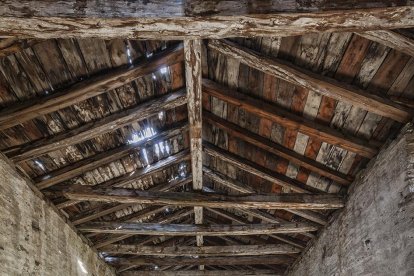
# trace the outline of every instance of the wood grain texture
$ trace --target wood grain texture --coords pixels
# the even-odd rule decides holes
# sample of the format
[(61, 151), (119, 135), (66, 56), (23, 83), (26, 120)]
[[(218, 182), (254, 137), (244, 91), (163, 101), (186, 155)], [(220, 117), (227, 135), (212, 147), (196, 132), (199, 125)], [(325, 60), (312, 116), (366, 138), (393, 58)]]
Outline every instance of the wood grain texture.
[(257, 235), (261, 235), (283, 233), (296, 233), (316, 231), (316, 227), (301, 223), (271, 224), (245, 224), (241, 225), (223, 224), (205, 225), (183, 224), (167, 224), (145, 223), (124, 223), (102, 222), (91, 222), (78, 227), (79, 231), (83, 232), (96, 233), (123, 234), (150, 235), (185, 236), (194, 236), (198, 235), (209, 236), (220, 236)]
[(153, 72), (164, 66), (171, 65), (183, 61), (183, 56), (182, 45), (178, 44), (177, 46), (140, 63), (132, 67), (124, 67), (112, 70), (108, 73), (96, 76), (76, 84), (72, 87), (45, 97), (30, 100), (16, 105), (4, 110), (0, 114), (0, 130), (2, 130), (20, 124), (37, 117), (64, 108), (73, 104), (101, 94), (130, 82), (135, 79)]
[(390, 30), (379, 30), (375, 31), (371, 31), (363, 32), (356, 33), (359, 35), (368, 39), (379, 43), (408, 55), (414, 56), (414, 40), (411, 38), (403, 35), (397, 32)]
[(332, 98), (349, 103), (378, 115), (393, 119), (399, 122), (408, 122), (412, 117), (412, 111), (385, 98), (374, 95), (356, 87), (340, 82), (332, 78), (326, 77), (301, 68), (288, 62), (281, 60), (269, 58), (249, 49), (228, 41), (210, 40), (208, 46), (213, 49), (229, 57), (237, 59), (251, 67), (284, 80), (293, 84)]
[(286, 194), (269, 194), (247, 195), (239, 195), (235, 196), (212, 193), (194, 192), (149, 192), (132, 189), (116, 188), (100, 188), (86, 187), (83, 185), (74, 185), (63, 193), (68, 199), (103, 202), (133, 203), (155, 205), (194, 206), (198, 206), (214, 208), (234, 208), (283, 209), (287, 208), (292, 209), (335, 209), (344, 207), (344, 198), (338, 195), (324, 194), (296, 194), (292, 193)]
[[(43, 1), (43, 9), (36, 8), (36, 3), (28, 4), (32, 9), (26, 7), (20, 3), (9, 2), (5, 9), (0, 12), (0, 36), (15, 36), (21, 38), (98, 38), (106, 39), (123, 38), (146, 39), (162, 39), (175, 40), (203, 38), (247, 37), (258, 36), (290, 36), (316, 32), (359, 31), (365, 31), (379, 29), (406, 28), (414, 27), (414, 8), (410, 6), (375, 8), (351, 10), (337, 10), (314, 12), (269, 13), (265, 14), (247, 14), (234, 15), (228, 10), (229, 15), (210, 15), (211, 11), (195, 17), (173, 12), (163, 16), (153, 12), (157, 10), (166, 10), (164, 6), (156, 8), (149, 13), (150, 17), (139, 17), (144, 13), (136, 13), (137, 9), (132, 13), (124, 11), (130, 9), (130, 2), (112, 6), (110, 10), (104, 11), (106, 7), (90, 9), (88, 13), (84, 12), (79, 13), (77, 3), (72, 6), (58, 6), (59, 9), (44, 6), (45, 1)], [(227, 7), (241, 7), (235, 3)], [(252, 9), (250, 5), (244, 11)], [(177, 11), (177, 7), (173, 7), (173, 11)], [(114, 8), (118, 12), (111, 12)], [(352, 7), (349, 2), (348, 8)]]
[(121, 276), (217, 276), (218, 274), (222, 276), (261, 276), (266, 275), (279, 276), (284, 275), (276, 272), (272, 269), (239, 270), (235, 268), (231, 270), (222, 270), (216, 271), (218, 270), (208, 271), (207, 270), (201, 271), (193, 271), (195, 270), (188, 271), (180, 270), (180, 269), (172, 271), (166, 270), (168, 271), (146, 271), (142, 270), (138, 271), (126, 271), (119, 274)]

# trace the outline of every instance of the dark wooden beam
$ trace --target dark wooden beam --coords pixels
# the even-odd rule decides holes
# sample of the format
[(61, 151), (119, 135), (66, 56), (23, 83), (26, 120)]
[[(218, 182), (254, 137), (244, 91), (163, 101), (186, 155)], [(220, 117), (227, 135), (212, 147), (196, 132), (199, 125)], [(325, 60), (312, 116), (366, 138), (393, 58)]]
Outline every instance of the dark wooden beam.
[(343, 83), (336, 80), (299, 67), (291, 63), (278, 59), (268, 57), (247, 48), (228, 41), (210, 40), (208, 46), (213, 49), (229, 57), (236, 59), (245, 64), (251, 67), (284, 80), (293, 84), (318, 93), (337, 100), (345, 102), (378, 115), (389, 118), (399, 122), (406, 123), (413, 117), (412, 111), (385, 98), (370, 93), (360, 88)]
[(175, 224), (138, 223), (124, 223), (102, 222), (92, 222), (79, 226), (78, 229), (83, 232), (98, 233), (121, 234), (148, 235), (153, 235), (160, 236), (164, 235), (171, 236), (194, 236), (198, 235), (209, 236), (222, 236), (253, 235), (262, 235), (282, 233), (299, 233), (319, 230), (315, 227), (302, 223), (267, 224), (252, 224), (234, 225), (230, 224), (214, 225)]
[[(132, 182), (137, 181), (154, 173), (161, 171), (169, 166), (185, 161), (190, 159), (189, 150), (185, 150), (173, 155), (168, 157), (148, 166), (136, 170), (130, 173), (126, 174), (120, 176), (98, 184), (93, 186), (96, 188), (107, 188), (112, 187), (116, 185), (119, 186), (126, 185)], [(69, 200), (55, 205), (60, 209), (69, 207), (80, 202), (79, 200)], [(62, 187), (59, 187), (59, 193), (62, 189)]]
[(405, 106), (410, 107), (408, 108), (413, 108), (414, 110), (414, 99), (410, 99), (398, 97), (392, 96), (389, 98), (394, 101)]
[(35, 118), (41, 115), (47, 114), (67, 107), (76, 103), (101, 94), (130, 82), (140, 77), (153, 72), (164, 66), (168, 66), (183, 61), (183, 47), (181, 43), (176, 46), (157, 54), (150, 58), (139, 63), (138, 65), (130, 67), (122, 67), (101, 75), (96, 76), (76, 84), (65, 90), (57, 92), (45, 97), (33, 99), (23, 102), (4, 110), (0, 114), (0, 130), (3, 130)]
[(175, 246), (171, 247), (157, 246), (139, 246), (132, 244), (118, 244), (102, 247), (100, 251), (110, 254), (126, 254), (152, 256), (169, 256), (169, 257), (186, 256), (242, 256), (282, 254), (290, 254), (301, 253), (296, 247), (284, 244), (264, 245), (249, 245), (227, 246), (205, 246), (201, 247), (185, 246)]
[(252, 132), (211, 113), (207, 111), (203, 111), (204, 113), (203, 120), (211, 124), (224, 130), (229, 134), (260, 148), (283, 158), (305, 168), (322, 176), (324, 176), (333, 180), (340, 184), (347, 185), (352, 182), (353, 178), (332, 169), (310, 158), (306, 157), (286, 148), (281, 145)]
[(209, 80), (205, 79), (203, 81), (203, 92), (206, 94), (230, 103), (256, 115), (272, 121), (286, 128), (296, 130), (311, 137), (359, 154), (366, 157), (371, 158), (376, 154), (378, 150), (375, 146), (371, 145), (365, 140), (347, 135), (344, 134), (332, 128), (307, 119), (285, 110), (277, 106), (235, 91)]
[(375, 31), (359, 32), (357, 34), (370, 40), (377, 42), (386, 46), (394, 49), (403, 53), (414, 57), (414, 40), (411, 38), (397, 32), (390, 30), (377, 30)]
[(116, 1), (109, 4), (97, 4), (90, 2), (80, 6), (75, 0), (54, 3), (46, 0), (39, 1), (18, 1), (8, 2), (0, 12), (0, 36), (10, 36), (44, 38), (98, 38), (105, 39), (122, 38), (179, 40), (183, 39), (258, 36), (288, 36), (319, 32), (358, 31), (414, 27), (414, 13), (411, 5), (410, 1), (366, 1), (362, 4), (351, 0), (341, 1), (340, 5), (332, 1), (308, 1), (290, 0), (277, 2), (257, 1), (253, 4), (248, 1), (204, 1), (183, 1), (179, 3), (167, 1), (135, 1)]
[(275, 172), (265, 167), (259, 165), (251, 161), (229, 152), (218, 147), (208, 142), (204, 141), (203, 145), (205, 153), (209, 154), (209, 155), (231, 164), (236, 167), (254, 175), (258, 176), (266, 180), (291, 189), (296, 192), (301, 193), (310, 193), (314, 192), (317, 193), (321, 191), (300, 182), (294, 179), (289, 178), (285, 175)]
[(187, 100), (183, 89), (175, 92), (166, 94), (164, 96), (147, 101), (135, 107), (118, 112), (103, 118), (59, 134), (32, 142), (28, 144), (11, 148), (5, 151), (6, 155), (13, 161), (18, 162), (34, 158), (41, 155), (76, 144), (83, 142), (105, 133), (113, 131), (138, 120), (142, 120), (158, 114), (160, 110), (168, 110), (186, 104)]
[(65, 181), (109, 163), (120, 159), (129, 154), (131, 150), (156, 143), (170, 138), (179, 135), (188, 129), (188, 124), (181, 122), (168, 129), (160, 132), (149, 138), (144, 139), (136, 143), (124, 145), (98, 154), (71, 164), (53, 171), (45, 175), (35, 178), (34, 181), (37, 187), (41, 190)]
[(149, 192), (132, 189), (114, 188), (109, 188), (105, 189), (99, 188), (95, 188), (83, 185), (74, 185), (63, 194), (70, 199), (78, 200), (104, 202), (134, 203), (138, 204), (161, 205), (186, 206), (192, 207), (199, 206), (213, 208), (242, 208), (265, 209), (335, 209), (344, 207), (344, 200), (342, 196), (330, 194), (296, 194), (292, 193), (286, 194), (270, 194), (248, 195), (239, 195), (235, 196), (211, 193), (195, 192)]
[[(193, 190), (197, 191), (201, 191), (203, 186), (202, 157), (202, 139), (201, 135), (202, 131), (202, 84), (201, 47), (201, 40), (185, 40), (184, 43), (185, 69), (185, 75), (188, 101), (187, 102), (189, 123), (190, 127), (190, 138), (191, 160), (192, 174), (193, 180), (192, 182)], [(203, 208), (198, 206), (194, 207), (195, 220), (195, 224), (203, 224)], [(203, 236), (196, 236), (197, 246), (203, 246)], [(205, 266), (200, 266), (198, 269), (203, 270)]]

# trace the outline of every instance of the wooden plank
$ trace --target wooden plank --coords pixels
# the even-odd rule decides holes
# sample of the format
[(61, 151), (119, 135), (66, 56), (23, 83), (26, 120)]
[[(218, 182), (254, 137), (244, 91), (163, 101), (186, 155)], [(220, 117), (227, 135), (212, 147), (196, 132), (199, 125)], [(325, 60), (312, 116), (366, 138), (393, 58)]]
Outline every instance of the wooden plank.
[(239, 270), (233, 269), (235, 270), (222, 270), (188, 271), (176, 270), (178, 271), (145, 271), (141, 270), (137, 271), (128, 271), (120, 273), (121, 276), (261, 276), (266, 275), (279, 276), (283, 275), (281, 273), (277, 273), (273, 270), (269, 269), (268, 270), (264, 269), (256, 269), (251, 271), (247, 270)]
[[(98, 38), (106, 39), (123, 38), (156, 40), (161, 37), (166, 40), (177, 40), (201, 38), (245, 37), (258, 36), (290, 36), (316, 32), (363, 31), (379, 29), (408, 28), (414, 26), (414, 9), (411, 5), (403, 6), (387, 7), (383, 4), (378, 8), (365, 8), (370, 6), (362, 5), (363, 9), (356, 9), (355, 1), (347, 1), (346, 9), (341, 10), (341, 6), (330, 5), (330, 11), (323, 6), (312, 9), (313, 5), (305, 4), (298, 0), (290, 4), (291, 12), (269, 12), (275, 9), (270, 2), (267, 6), (269, 10), (261, 9), (262, 14), (257, 14), (255, 9), (248, 2), (241, 6), (239, 2), (232, 1), (220, 9), (218, 1), (192, 6), (192, 2), (174, 6), (171, 12), (164, 6), (165, 2), (148, 4), (144, 1), (138, 1), (131, 9), (131, 2), (113, 4), (109, 7), (99, 5), (82, 8), (83, 12), (79, 12), (79, 5), (74, 1), (70, 1), (66, 4), (53, 4), (48, 1), (19, 1), (18, 3), (10, 2), (0, 12), (0, 35), (5, 36), (14, 36), (22, 38)], [(166, 7), (171, 7), (172, 3), (168, 3)], [(379, 7), (377, 2), (373, 7)], [(220, 13), (224, 15), (211, 15)], [(273, 6), (284, 6), (283, 4)]]
[[(202, 141), (201, 137), (202, 127), (202, 88), (201, 77), (202, 73), (201, 58), (201, 40), (184, 40), (185, 74), (187, 93), (187, 103), (190, 132), (191, 161), (193, 180), (192, 182), (193, 190), (202, 190), (203, 183), (202, 176)], [(202, 207), (194, 207), (195, 220), (195, 224), (203, 224), (203, 211)], [(203, 246), (203, 236), (196, 236), (197, 246)], [(200, 270), (204, 270), (204, 266), (199, 266)]]
[(49, 137), (39, 140), (29, 144), (11, 148), (5, 151), (7, 156), (16, 162), (34, 158), (41, 155), (76, 144), (80, 143), (107, 132), (113, 131), (138, 120), (142, 120), (149, 117), (157, 115), (160, 110), (168, 110), (185, 104), (187, 101), (184, 89), (170, 93), (158, 98), (147, 101), (137, 106), (113, 114), (96, 121), (85, 124), (77, 128)]
[(229, 57), (237, 59), (241, 62), (251, 67), (282, 79), (293, 84), (332, 98), (337, 100), (346, 102), (376, 114), (404, 123), (409, 121), (412, 117), (412, 111), (389, 100), (373, 94), (368, 93), (360, 88), (354, 87), (325, 76), (317, 74), (311, 71), (303, 69), (291, 63), (279, 59), (269, 58), (249, 49), (228, 41), (210, 40), (208, 46), (212, 49), (216, 50)]
[(318, 230), (316, 227), (301, 223), (267, 224), (245, 224), (241, 225), (223, 224), (205, 225), (183, 224), (168, 224), (146, 223), (124, 223), (102, 222), (91, 222), (78, 227), (81, 232), (98, 233), (121, 234), (148, 235), (153, 235), (160, 236), (164, 235), (171, 236), (194, 236), (198, 235), (209, 236), (222, 236), (253, 235), (258, 235), (296, 233), (309, 232)]
[(205, 110), (203, 120), (204, 120), (215, 126), (225, 130), (229, 134), (252, 144), (262, 149), (277, 155), (309, 170), (332, 179), (341, 184), (347, 185), (352, 182), (353, 179), (339, 172), (335, 171), (324, 165), (319, 163), (312, 159), (307, 158), (272, 141), (238, 126), (219, 117), (206, 111)]
[(344, 207), (344, 200), (342, 196), (330, 194), (296, 194), (292, 193), (286, 194), (270, 194), (248, 195), (239, 195), (235, 196), (212, 193), (194, 192), (149, 192), (132, 189), (116, 188), (95, 188), (83, 185), (74, 185), (63, 193), (68, 199), (103, 202), (133, 203), (155, 205), (192, 206), (199, 206), (213, 208), (242, 208), (265, 209), (335, 209)]
[(0, 39), (0, 58), (20, 52), (27, 48), (28, 48), (35, 44), (39, 42), (39, 40), (28, 39), (28, 40), (24, 39), (22, 40), (14, 38), (2, 38), (4, 39)]
[(370, 158), (376, 154), (377, 149), (366, 141), (361, 139), (343, 134), (340, 132), (327, 126), (323, 125), (286, 111), (273, 105), (241, 93), (236, 92), (204, 78), (203, 83), (203, 92), (209, 95), (226, 101), (266, 119), (268, 119), (289, 129), (296, 130), (311, 137), (325, 141), (330, 144), (335, 145)]
[(293, 246), (284, 244), (260, 245), (249, 245), (227, 246), (206, 246), (202, 247), (184, 246), (165, 247), (163, 246), (138, 246), (134, 244), (118, 244), (102, 247), (100, 251), (110, 254), (126, 254), (152, 256), (167, 256), (171, 257), (182, 256), (242, 256), (284, 254), (291, 254), (300, 253), (300, 250)]
[(52, 172), (34, 179), (34, 181), (39, 189), (44, 189), (65, 181), (106, 164), (122, 158), (123, 157), (129, 154), (130, 151), (137, 148), (162, 141), (181, 134), (182, 133), (187, 130), (187, 123), (181, 123), (170, 129), (165, 130), (150, 137), (136, 143), (128, 144), (92, 156), (53, 171)]
[(414, 56), (414, 40), (411, 38), (397, 32), (390, 30), (377, 30), (375, 31), (359, 32), (357, 34), (368, 39), (379, 43), (411, 56)]
[(49, 96), (33, 99), (16, 105), (4, 110), (0, 114), (0, 131), (25, 122), (41, 115), (53, 112), (76, 103), (101, 94), (130, 82), (135, 79), (153, 72), (164, 66), (171, 65), (183, 61), (183, 48), (182, 44), (178, 44), (177, 46), (155, 55), (148, 59), (141, 62), (137, 65), (132, 67), (123, 67), (113, 70), (108, 73), (99, 75), (78, 83), (62, 91), (54, 93)]

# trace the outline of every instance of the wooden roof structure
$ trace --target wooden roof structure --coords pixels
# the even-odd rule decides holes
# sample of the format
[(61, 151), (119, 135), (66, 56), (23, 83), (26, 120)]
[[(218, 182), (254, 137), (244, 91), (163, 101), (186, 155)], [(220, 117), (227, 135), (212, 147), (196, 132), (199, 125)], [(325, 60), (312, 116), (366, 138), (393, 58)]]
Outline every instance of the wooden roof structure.
[(414, 100), (414, 9), (407, 1), (344, 1), (104, 1), (99, 5), (92, 1), (81, 4), (76, 1), (7, 1), (0, 13), (0, 135), (0, 149), (16, 166), (45, 195), (100, 254), (123, 275), (272, 275), (283, 274), (332, 216), (333, 211), (345, 206), (347, 189), (358, 172), (399, 129), (413, 118)]

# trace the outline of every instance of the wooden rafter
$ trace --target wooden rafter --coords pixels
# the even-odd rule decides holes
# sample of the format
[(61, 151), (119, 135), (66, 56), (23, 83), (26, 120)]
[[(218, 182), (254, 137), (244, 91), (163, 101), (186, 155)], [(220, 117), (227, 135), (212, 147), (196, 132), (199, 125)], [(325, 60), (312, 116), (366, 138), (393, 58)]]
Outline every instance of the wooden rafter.
[(136, 143), (128, 144), (97, 154), (53, 171), (52, 172), (34, 179), (36, 186), (40, 189), (44, 189), (65, 181), (82, 174), (119, 159), (129, 154), (131, 150), (154, 144), (161, 141), (171, 138), (180, 134), (187, 130), (187, 123), (179, 123), (169, 129), (160, 132), (149, 138), (144, 139)]
[(411, 56), (414, 56), (414, 40), (411, 38), (392, 30), (378, 30), (374, 31), (360, 32), (357, 34), (368, 39), (379, 43)]
[[(201, 191), (203, 186), (202, 157), (202, 140), (201, 136), (202, 130), (202, 80), (201, 76), (202, 72), (201, 59), (201, 40), (185, 40), (184, 43), (185, 70), (187, 94), (188, 118), (189, 118), (190, 134), (191, 163), (193, 180), (192, 182), (193, 190), (197, 191)], [(198, 206), (194, 207), (195, 220), (195, 224), (203, 224), (203, 208)], [(203, 237), (199, 235), (196, 238), (198, 247), (203, 245)], [(200, 266), (200, 270), (204, 270), (204, 266)]]
[(78, 229), (83, 232), (98, 233), (121, 234), (144, 235), (153, 235), (158, 236), (162, 235), (173, 236), (194, 236), (198, 235), (209, 236), (215, 236), (260, 235), (284, 233), (300, 233), (304, 232), (317, 231), (317, 227), (302, 223), (267, 224), (253, 224), (233, 225), (229, 224), (215, 225), (174, 224), (140, 223), (124, 223), (102, 222), (92, 222), (79, 226)]
[(266, 102), (229, 89), (210, 80), (204, 79), (203, 82), (203, 93), (228, 102), (259, 116), (265, 118), (290, 129), (296, 130), (311, 137), (345, 149), (359, 154), (366, 157), (371, 158), (376, 154), (377, 150), (375, 146), (371, 145), (366, 141), (362, 139), (346, 135), (332, 128), (304, 118), (282, 109), (272, 104)]
[(119, 244), (102, 247), (100, 250), (109, 254), (130, 254), (135, 255), (158, 256), (168, 256), (172, 257), (181, 256), (240, 256), (284, 254), (293, 254), (301, 252), (298, 249), (292, 246), (284, 244), (264, 245), (250, 245), (228, 246), (205, 246), (201, 247), (181, 246), (176, 247), (152, 246), (138, 246), (134, 244)]
[(319, 175), (327, 177), (335, 181), (340, 184), (347, 185), (352, 182), (352, 178), (344, 174), (334, 170), (310, 158), (308, 158), (282, 146), (281, 145), (241, 127), (209, 112), (205, 111), (204, 112), (203, 120), (211, 124), (224, 130), (229, 134), (269, 152), (286, 159), (296, 164), (319, 174)]
[(101, 94), (130, 82), (140, 77), (151, 73), (164, 66), (168, 66), (183, 61), (183, 46), (179, 43), (177, 46), (160, 53), (149, 59), (144, 61), (137, 65), (132, 67), (122, 67), (101, 75), (96, 76), (76, 84), (67, 89), (45, 97), (30, 100), (16, 105), (4, 110), (0, 114), (0, 130), (3, 130), (35, 118), (39, 116), (53, 112), (87, 99)]
[(306, 70), (288, 62), (278, 59), (266, 57), (261, 54), (247, 48), (228, 41), (210, 40), (208, 44), (209, 48), (213, 49), (229, 57), (236, 59), (245, 64), (251, 67), (296, 85), (334, 99), (345, 102), (378, 115), (389, 118), (399, 122), (406, 123), (413, 117), (412, 111), (387, 99), (367, 92), (359, 88), (343, 83), (331, 78)]
[(132, 189), (114, 188), (97, 188), (81, 185), (74, 185), (63, 194), (70, 199), (103, 202), (135, 203), (139, 204), (160, 205), (187, 206), (198, 206), (214, 208), (227, 208), (280, 209), (335, 209), (344, 207), (344, 200), (342, 196), (331, 194), (293, 194), (295, 193), (282, 194), (239, 195), (235, 196), (219, 194), (198, 192), (149, 192)]
[[(79, 13), (78, 6), (73, 1), (63, 4), (51, 4), (47, 1), (19, 1), (18, 3), (10, 2), (0, 12), (0, 35), (5, 36), (12, 36), (47, 39), (52, 38), (77, 38), (98, 37), (104, 39), (122, 38), (155, 39), (178, 40), (182, 39), (265, 36), (284, 36), (301, 35), (305, 33), (349, 31), (363, 31), (379, 29), (408, 28), (413, 26), (414, 12), (412, 6), (401, 6), (401, 1), (395, 1), (398, 6), (390, 7), (383, 5), (378, 8), (365, 8), (370, 5), (358, 5), (363, 9), (356, 9), (355, 1), (347, 1), (340, 6), (330, 5), (305, 5), (299, 1), (290, 1), (289, 7), (295, 7), (282, 13), (274, 8), (256, 10), (250, 5), (244, 6), (232, 1), (223, 7), (219, 6), (216, 0), (201, 4), (197, 2), (192, 6), (193, 1), (172, 7), (170, 12), (165, 10), (172, 6), (164, 1), (131, 8), (131, 3), (119, 2), (115, 4), (102, 6), (89, 5), (85, 11)], [(155, 14), (154, 11), (166, 11)], [(139, 5), (140, 1), (134, 5)]]

